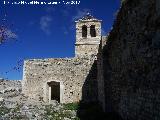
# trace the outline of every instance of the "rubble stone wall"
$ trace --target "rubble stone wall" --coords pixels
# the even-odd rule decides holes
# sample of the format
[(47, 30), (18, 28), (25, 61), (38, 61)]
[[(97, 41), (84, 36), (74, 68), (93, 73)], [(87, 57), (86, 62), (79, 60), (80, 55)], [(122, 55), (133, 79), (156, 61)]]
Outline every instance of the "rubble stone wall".
[(105, 90), (104, 86), (105, 88), (104, 83), (104, 77), (103, 72), (104, 74), (103, 68), (104, 64), (103, 66), (103, 52), (102, 51), (104, 46), (106, 45), (107, 41), (107, 37), (106, 36), (102, 36), (102, 40), (101, 40), (97, 56), (97, 70), (98, 68), (97, 73), (97, 80), (98, 94), (98, 99), (99, 103), (102, 107), (105, 112), (105, 91), (103, 90)]
[(112, 30), (109, 35), (107, 44), (104, 49), (104, 71), (106, 103), (106, 111), (110, 111), (118, 113), (124, 120), (156, 120), (160, 119), (160, 57), (160, 10), (159, 8), (160, 4), (159, 0), (125, 0), (119, 12), (115, 23)]
[[(63, 101), (64, 103), (77, 102), (82, 99), (82, 97), (86, 95), (82, 95), (82, 89), (87, 88), (85, 93), (87, 93), (88, 99), (92, 100), (96, 100), (97, 99), (93, 91), (97, 92), (95, 84), (96, 80), (96, 75), (88, 78), (88, 77), (88, 74), (90, 74), (90, 71), (95, 59), (95, 57), (83, 56), (84, 57), (69, 58), (59, 59), (61, 58), (55, 59), (47, 59), (41, 60), (43, 59), (26, 60), (24, 64), (24, 73), (22, 87), (23, 85), (22, 90), (23, 93), (31, 98), (35, 98), (35, 99), (39, 100), (40, 97), (44, 97), (42, 98), (47, 101), (46, 94), (48, 94), (47, 86), (47, 82), (54, 81), (61, 81), (64, 87), (63, 90)], [(85, 82), (88, 79), (90, 80), (88, 81), (92, 81), (94, 85), (92, 86), (87, 85)]]

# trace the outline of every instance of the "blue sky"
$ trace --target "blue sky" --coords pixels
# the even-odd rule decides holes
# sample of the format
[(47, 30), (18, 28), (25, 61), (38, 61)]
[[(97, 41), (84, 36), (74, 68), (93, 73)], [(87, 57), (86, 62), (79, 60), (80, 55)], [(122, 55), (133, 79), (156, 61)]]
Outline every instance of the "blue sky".
[[(114, 21), (116, 12), (119, 8), (120, 4), (120, 0), (81, 0), (79, 5), (67, 5), (63, 4), (55, 5), (4, 5), (2, 0), (0, 3), (0, 23), (1, 25), (4, 18), (8, 27), (8, 30), (10, 34), (17, 37), (16, 39), (11, 39), (7, 40), (4, 44), (0, 45), (1, 56), (0, 63), (0, 78), (6, 78), (14, 80), (18, 79), (18, 80), (22, 79), (22, 71), (23, 73), (22, 66), (18, 71), (17, 68), (22, 60), (22, 63), (24, 59), (43, 58), (55, 58), (70, 57), (74, 57), (75, 29), (75, 20), (82, 17), (85, 13), (89, 11), (92, 15), (99, 19), (103, 20), (102, 25), (103, 35), (106, 35), (110, 30)], [(13, 2), (12, 0), (7, 1)], [(49, 0), (52, 1), (57, 1), (55, 0)], [(56, 0), (59, 1), (63, 0)]]

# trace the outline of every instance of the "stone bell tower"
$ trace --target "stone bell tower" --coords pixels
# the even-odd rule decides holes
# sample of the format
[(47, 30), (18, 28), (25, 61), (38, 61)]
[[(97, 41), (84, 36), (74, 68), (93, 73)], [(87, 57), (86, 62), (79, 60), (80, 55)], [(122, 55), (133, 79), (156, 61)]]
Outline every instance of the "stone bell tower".
[(76, 23), (76, 35), (75, 52), (76, 56), (91, 55), (96, 55), (98, 52), (99, 45), (101, 40), (101, 23), (102, 21), (95, 18), (88, 13), (87, 12), (86, 16), (85, 16), (77, 21), (75, 21)]

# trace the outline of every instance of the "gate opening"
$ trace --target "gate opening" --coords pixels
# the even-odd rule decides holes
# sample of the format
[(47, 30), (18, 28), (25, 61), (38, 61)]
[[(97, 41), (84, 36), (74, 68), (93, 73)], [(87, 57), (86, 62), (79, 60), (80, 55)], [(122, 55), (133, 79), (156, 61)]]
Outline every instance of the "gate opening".
[(57, 82), (53, 81), (49, 83), (48, 82), (49, 88), (49, 96), (50, 102), (54, 100), (58, 101), (59, 103), (60, 101), (60, 82)]

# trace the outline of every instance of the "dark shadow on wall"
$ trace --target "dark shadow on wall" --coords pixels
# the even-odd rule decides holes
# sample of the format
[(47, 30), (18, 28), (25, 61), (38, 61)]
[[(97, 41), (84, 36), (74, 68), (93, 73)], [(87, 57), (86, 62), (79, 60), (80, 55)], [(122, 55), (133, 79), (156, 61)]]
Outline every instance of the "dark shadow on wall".
[(82, 88), (82, 101), (87, 102), (96, 102), (98, 98), (97, 99), (98, 94), (97, 90), (98, 92), (97, 83), (98, 85), (97, 80), (97, 61), (94, 61), (93, 66), (92, 64), (91, 70), (90, 70), (88, 75), (87, 76)]
[[(78, 109), (77, 114), (80, 119), (81, 120), (122, 120), (119, 115), (113, 112), (104, 113), (101, 107), (98, 102), (98, 89), (97, 72), (98, 72), (97, 69), (97, 60), (95, 60), (88, 75), (89, 76), (87, 76), (82, 88), (82, 99), (80, 103), (79, 102), (79, 106)], [(110, 101), (109, 101), (110, 103), (112, 102)]]
[(97, 61), (94, 61), (94, 62), (89, 72), (88, 76), (87, 76), (82, 88), (82, 99), (80, 103), (79, 102), (79, 107), (77, 112), (78, 116), (81, 120), (92, 120), (97, 119), (99, 113), (100, 115), (101, 111), (101, 110), (97, 103), (97, 98), (98, 100), (97, 96), (98, 94), (97, 90), (98, 92), (97, 83)]
[[(160, 120), (160, 103), (159, 105), (160, 97), (160, 64), (160, 46), (159, 42), (160, 38), (160, 26), (159, 22), (160, 14), (158, 17), (155, 10), (157, 0), (149, 1), (141, 0), (143, 1), (135, 0), (130, 0), (123, 5), (118, 14), (117, 18), (115, 22), (112, 30), (109, 35), (108, 39), (107, 44), (103, 49), (103, 63), (105, 92), (105, 96), (106, 110), (107, 112), (111, 111), (120, 115), (126, 120), (156, 120), (154, 119)], [(131, 13), (127, 13), (126, 11), (137, 12), (135, 16)], [(145, 28), (145, 32), (143, 29), (141, 28)], [(140, 16), (145, 16), (143, 18)], [(147, 31), (147, 34), (144, 33)], [(135, 21), (133, 20), (138, 19)]]
[[(104, 78), (105, 102), (106, 113), (103, 113), (101, 108), (96, 100), (97, 100), (97, 86), (89, 91), (87, 91), (89, 85), (93, 86), (92, 80), (92, 76), (95, 76), (96, 62), (94, 63), (86, 80), (83, 87), (83, 97), (78, 110), (78, 114), (81, 120), (121, 120), (120, 116), (126, 120), (160, 120), (160, 56), (160, 24), (159, 20), (160, 16), (159, 1), (154, 0), (150, 1), (144, 0), (126, 0), (120, 10), (118, 14), (112, 30), (109, 35), (107, 43), (103, 49), (103, 53), (100, 53), (103, 60), (103, 65), (102, 69), (104, 70), (103, 74)], [(85, 99), (92, 98), (94, 94), (96, 98), (95, 101), (85, 101)]]
[(86, 102), (88, 103), (81, 101), (79, 104), (79, 109), (78, 107), (77, 115), (80, 119), (81, 120), (122, 120), (122, 119), (119, 115), (114, 112), (103, 112), (101, 107), (100, 106), (97, 102)]

